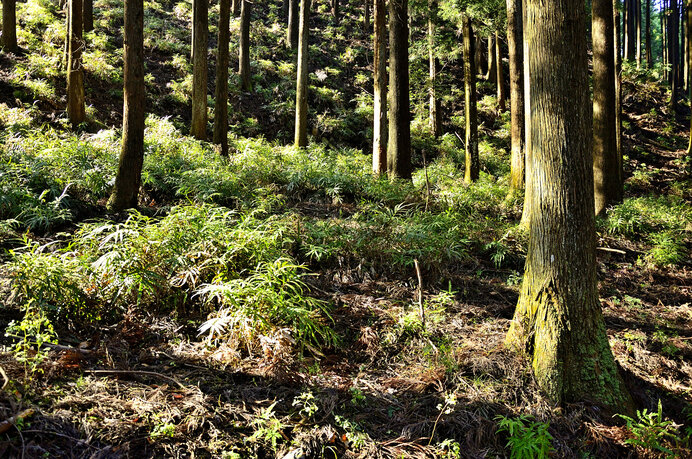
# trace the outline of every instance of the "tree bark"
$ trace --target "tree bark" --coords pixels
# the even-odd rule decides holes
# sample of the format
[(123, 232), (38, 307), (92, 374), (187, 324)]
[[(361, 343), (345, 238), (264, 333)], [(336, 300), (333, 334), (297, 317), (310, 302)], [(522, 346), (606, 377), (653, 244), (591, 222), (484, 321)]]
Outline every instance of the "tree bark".
[(374, 114), (373, 137), (373, 173), (380, 175), (387, 171), (387, 128), (387, 65), (386, 4), (385, 0), (374, 0)]
[(501, 111), (506, 111), (506, 100), (505, 87), (503, 67), (502, 54), (502, 50), (501, 43), (498, 32), (496, 30), (495, 34), (496, 72), (497, 89), (498, 105)]
[(482, 39), (479, 35), (475, 35), (474, 50), (474, 55), (475, 67), (478, 75), (485, 75), (487, 71), (487, 61), (485, 58), (485, 53), (483, 53), (484, 44)]
[(90, 32), (94, 29), (93, 6), (93, 0), (84, 0), (83, 5), (83, 32)]
[(68, 72), (69, 68), (69, 58), (71, 35), (71, 1), (67, 0), (65, 4), (66, 24), (66, 30), (64, 48), (64, 68), (65, 72)]
[(669, 79), (671, 87), (670, 107), (673, 112), (677, 111), (677, 107), (679, 87), (679, 75), (680, 71), (679, 60), (679, 36), (678, 32), (679, 26), (679, 13), (677, 0), (671, 0), (671, 7), (669, 16), (668, 27), (669, 61), (671, 68)]
[(621, 72), (622, 68), (622, 58), (620, 52), (620, 47), (621, 43), (620, 38), (620, 23), (619, 0), (613, 0), (614, 40), (614, 61), (616, 106), (615, 117), (615, 129), (617, 157), (619, 162), (618, 170), (620, 173), (619, 182), (624, 183), (622, 154), (622, 105), (621, 101), (622, 97)]
[(663, 78), (667, 81), (669, 77), (668, 62), (669, 64), (668, 53), (668, 41), (667, 32), (668, 28), (667, 7), (666, 0), (663, 0), (663, 4), (662, 9), (659, 15), (661, 31), (662, 42), (663, 66), (664, 69), (663, 74)]
[(339, 14), (339, 0), (331, 0), (331, 3), (332, 15), (336, 24), (338, 24), (340, 19)]
[[(688, 67), (689, 71), (692, 72), (692, 0), (687, 0), (686, 5), (686, 37), (688, 49), (687, 59)], [(688, 156), (692, 155), (692, 116), (690, 122), (690, 140), (688, 145), (687, 154)], [(688, 82), (688, 95), (692, 102), (692, 83)]]
[(647, 65), (649, 69), (653, 68), (652, 44), (651, 31), (651, 0), (646, 0), (645, 9), (645, 17), (646, 21), (645, 34), (645, 54)]
[(296, 147), (303, 148), (307, 146), (307, 128), (308, 106), (307, 100), (308, 92), (308, 59), (309, 25), (310, 0), (301, 0), (300, 5), (300, 17), (298, 63), (296, 101), (295, 142)]
[(291, 49), (295, 49), (298, 47), (299, 15), (299, 0), (289, 0), (288, 26), (287, 29), (287, 40), (288, 44)]
[(475, 61), (473, 58), (475, 51), (474, 47), (475, 43), (473, 29), (471, 21), (467, 14), (462, 16), (464, 67), (465, 105), (465, 171), (464, 182), (468, 184), (479, 179), (480, 165), (478, 150), (477, 107), (476, 84), (476, 76)]
[(613, 0), (593, 0), (592, 5), (593, 79), (593, 162), (595, 209), (596, 215), (603, 214), (608, 206), (621, 201), (623, 191), (622, 184), (619, 179), (622, 175), (619, 170), (620, 164), (618, 156), (616, 137), (616, 94), (614, 52), (613, 9)]
[(140, 185), (144, 151), (145, 107), (144, 57), (143, 46), (143, 19), (144, 13), (143, 0), (125, 0), (124, 7), (125, 32), (124, 39), (124, 95), (122, 148), (113, 192), (107, 204), (108, 209), (115, 212), (137, 207), (139, 189)]
[(495, 35), (488, 35), (488, 67), (485, 79), (494, 83), (496, 83), (497, 72), (495, 54)]
[(370, 26), (370, 14), (371, 16), (370, 8), (370, 4), (371, 0), (365, 0), (364, 5), (364, 29), (367, 35), (368, 32), (369, 34)]
[(642, 47), (642, 27), (641, 4), (641, 0), (634, 0), (635, 18), (635, 27), (636, 37), (635, 41), (636, 45), (636, 52), (635, 50), (637, 67), (638, 69), (641, 67)]
[(85, 99), (82, 60), (82, 55), (84, 44), (82, 37), (83, 24), (82, 21), (82, 0), (71, 0), (70, 28), (71, 32), (69, 46), (69, 57), (67, 79), (67, 110), (69, 121), (75, 126), (85, 121), (86, 117), (85, 112)]
[[(590, 142), (590, 121), (585, 9), (582, 0), (528, 0), (526, 30), (530, 48), (531, 104), (534, 115), (531, 126), (532, 170), (537, 186), (531, 196), (535, 201), (529, 224), (529, 244), (521, 294), (506, 342), (511, 347), (530, 356), (536, 381), (548, 398), (558, 405), (581, 400), (603, 405), (614, 412), (631, 411), (632, 403), (619, 376), (609, 345), (597, 292), (593, 183)], [(565, 44), (570, 45), (570, 53), (564, 53)]]
[(637, 16), (636, 11), (636, 5), (638, 0), (625, 0), (625, 51), (626, 59), (632, 61), (636, 59), (637, 52), (636, 54), (637, 33), (636, 20)]
[(408, 0), (389, 0), (389, 43), (390, 47), (389, 62), (389, 120), (387, 162), (389, 176), (393, 178), (410, 179), (412, 175), (410, 141), (410, 110), (409, 87), (408, 42), (409, 35), (408, 24)]
[(214, 144), (220, 145), (222, 155), (228, 155), (228, 81), (230, 26), (230, 0), (220, 0), (219, 7), (218, 42), (218, 52), (216, 70), (215, 97), (213, 140)]
[(241, 83), (241, 87), (243, 91), (251, 91), (252, 88), (250, 74), (251, 74), (250, 61), (250, 47), (249, 43), (250, 39), (250, 30), (251, 8), (252, 4), (247, 0), (242, 0), (241, 13), (241, 21), (239, 55), (239, 71)]
[(233, 16), (234, 17), (238, 17), (238, 16), (241, 12), (241, 4), (242, 0), (232, 0), (232, 4), (231, 8)]
[(510, 188), (513, 193), (524, 189), (524, 110), (523, 77), (523, 49), (522, 0), (507, 0), (507, 33), (509, 53), (510, 110), (511, 122), (511, 161)]
[(532, 211), (532, 206), (533, 202), (532, 196), (534, 188), (533, 181), (535, 177), (531, 169), (533, 162), (531, 159), (532, 150), (531, 145), (531, 127), (532, 121), (531, 98), (531, 70), (529, 66), (529, 57), (530, 53), (527, 30), (526, 31), (527, 17), (527, 8), (526, 4), (527, 0), (523, 0), (524, 5), (522, 13), (523, 35), (523, 78), (524, 100), (524, 140), (525, 144), (524, 148), (525, 188), (523, 208), (520, 226), (525, 229), (529, 227)]
[(428, 28), (429, 67), (429, 120), (431, 131), (434, 137), (438, 137), (441, 133), (440, 105), (440, 101), (437, 96), (436, 92), (437, 80), (437, 75), (439, 71), (439, 61), (436, 56), (435, 49), (435, 30), (437, 19), (437, 0), (430, 0), (428, 3), (429, 7)]
[(3, 13), (2, 22), (2, 39), (0, 44), (5, 51), (13, 53), (17, 53), (19, 50), (17, 42), (16, 31), (17, 24), (16, 15), (16, 0), (2, 0)]
[(208, 36), (208, 0), (194, 0), (194, 45), (192, 107), (191, 135), (200, 140), (206, 140), (207, 136), (207, 84), (208, 78), (207, 58)]

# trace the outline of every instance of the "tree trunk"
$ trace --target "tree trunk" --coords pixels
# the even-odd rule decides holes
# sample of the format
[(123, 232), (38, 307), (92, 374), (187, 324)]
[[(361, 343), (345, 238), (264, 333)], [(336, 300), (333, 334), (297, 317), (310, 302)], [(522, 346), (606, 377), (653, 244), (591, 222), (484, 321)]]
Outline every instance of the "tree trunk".
[(666, 0), (663, 0), (663, 4), (662, 9), (659, 15), (661, 31), (662, 43), (662, 49), (663, 67), (664, 69), (663, 74), (663, 78), (667, 81), (669, 76), (668, 63), (668, 44), (667, 29), (668, 31), (667, 19)]
[(369, 33), (370, 27), (370, 4), (371, 0), (365, 0), (364, 7), (364, 29), (367, 35)]
[(631, 61), (636, 60), (637, 50), (636, 43), (637, 45), (637, 17), (636, 10), (637, 0), (626, 0), (626, 9), (625, 7), (626, 15), (626, 35), (625, 48), (626, 58)]
[(651, 33), (651, 0), (646, 0), (645, 9), (646, 7), (645, 14), (646, 23), (645, 34), (645, 51), (647, 66), (649, 69), (653, 68), (652, 44)]
[(475, 62), (473, 58), (475, 52), (474, 47), (475, 43), (473, 29), (471, 21), (467, 14), (462, 16), (464, 67), (465, 105), (465, 173), (464, 180), (467, 184), (479, 179), (480, 165), (478, 150), (477, 107), (476, 84), (476, 75)]
[(614, 57), (613, 4), (612, 0), (593, 0), (592, 5), (593, 79), (593, 162), (595, 207), (596, 215), (603, 214), (608, 206), (622, 200), (623, 189), (619, 179), (622, 175), (618, 169), (620, 165), (618, 157), (616, 137), (616, 93)]
[(635, 18), (635, 27), (636, 37), (635, 41), (636, 45), (636, 61), (638, 70), (641, 66), (642, 44), (641, 37), (642, 39), (642, 28), (641, 5), (641, 0), (634, 0)]
[(487, 71), (487, 61), (485, 58), (485, 53), (483, 53), (484, 44), (482, 39), (480, 36), (476, 35), (474, 39), (474, 58), (477, 75), (485, 75)]
[(285, 18), (283, 19), (288, 20), (289, 8), (289, 1), (287, 0), (282, 0), (282, 18)]
[[(536, 177), (533, 183), (540, 184), (530, 196), (534, 203), (529, 225), (529, 244), (521, 294), (506, 342), (511, 347), (530, 356), (536, 381), (548, 398), (558, 404), (584, 400), (601, 404), (614, 411), (628, 411), (632, 404), (619, 375), (609, 345), (597, 291), (593, 183), (590, 142), (591, 125), (586, 44), (586, 14), (582, 0), (528, 0), (525, 27), (530, 48), (531, 104), (533, 115), (531, 126), (531, 171)], [(563, 52), (566, 45), (570, 47), (570, 53)]]
[(16, 0), (2, 0), (3, 14), (2, 21), (2, 37), (1, 44), (3, 49), (8, 52), (15, 53), (19, 51), (16, 34), (17, 21), (16, 18)]
[(232, 8), (231, 6), (233, 17), (238, 17), (241, 11), (241, 4), (242, 0), (232, 0)]
[(288, 44), (291, 49), (297, 49), (298, 45), (299, 35), (299, 0), (289, 0), (288, 26), (287, 27), (287, 40)]
[(505, 87), (503, 67), (501, 42), (499, 37), (498, 32), (495, 32), (495, 38), (496, 66), (497, 74), (496, 72), (497, 88), (498, 106), (501, 111), (506, 111), (506, 100)]
[(86, 117), (85, 112), (85, 98), (83, 77), (82, 56), (84, 45), (82, 37), (83, 24), (82, 21), (82, 0), (71, 0), (70, 28), (71, 32), (69, 47), (69, 58), (67, 78), (67, 110), (69, 121), (75, 126), (85, 121)]
[(298, 63), (296, 101), (295, 142), (296, 147), (303, 148), (307, 146), (307, 128), (308, 106), (307, 100), (308, 92), (308, 59), (309, 25), (310, 0), (301, 0), (300, 5), (300, 17)]
[(373, 172), (379, 175), (384, 174), (387, 169), (387, 75), (387, 64), (386, 5), (385, 0), (374, 0), (374, 115), (373, 138)]
[(520, 226), (525, 229), (529, 227), (533, 201), (532, 196), (534, 188), (533, 181), (535, 177), (531, 169), (533, 163), (531, 159), (532, 150), (531, 145), (531, 125), (532, 121), (531, 100), (531, 79), (529, 63), (529, 58), (530, 52), (526, 26), (527, 22), (527, 8), (526, 4), (527, 0), (523, 0), (524, 5), (522, 12), (523, 36), (523, 78), (524, 100), (524, 140), (525, 144), (524, 148), (525, 188), (523, 208)]
[(194, 45), (192, 107), (191, 135), (200, 140), (206, 140), (207, 136), (207, 78), (208, 74), (207, 63), (208, 31), (208, 0), (194, 0)]
[[(687, 62), (689, 71), (692, 71), (692, 0), (687, 0), (686, 5), (686, 37), (688, 49)], [(688, 145), (687, 154), (688, 156), (692, 155), (692, 118), (691, 116), (690, 125), (690, 140)], [(692, 83), (688, 83), (688, 89), (691, 102), (692, 100)]]
[(511, 117), (511, 163), (510, 186), (512, 193), (523, 190), (524, 186), (524, 116), (523, 71), (523, 49), (522, 0), (507, 0), (507, 37), (509, 52), (510, 111)]
[(494, 83), (496, 83), (497, 72), (495, 54), (495, 35), (488, 35), (488, 67), (485, 79)]
[(113, 192), (108, 202), (107, 206), (110, 211), (118, 212), (128, 208), (136, 208), (137, 204), (140, 185), (144, 151), (145, 107), (144, 57), (143, 46), (143, 19), (144, 13), (143, 0), (125, 0), (124, 7), (125, 32), (124, 39), (124, 96), (122, 148)]
[(410, 117), (408, 47), (408, 0), (389, 0), (389, 43), (390, 47), (389, 62), (389, 120), (387, 160), (388, 172), (391, 177), (410, 179), (412, 174), (410, 140)]
[(339, 15), (339, 0), (331, 0), (331, 3), (332, 15), (336, 24), (338, 24), (340, 18)]
[(429, 63), (429, 119), (431, 131), (434, 137), (438, 137), (441, 133), (440, 106), (440, 101), (437, 97), (436, 91), (437, 81), (437, 75), (439, 71), (439, 61), (436, 56), (435, 49), (435, 28), (437, 20), (437, 0), (430, 0), (428, 4), (429, 6), (428, 31)]
[(219, 5), (218, 46), (218, 52), (216, 70), (215, 97), (213, 140), (214, 144), (220, 145), (222, 155), (228, 155), (228, 74), (229, 60), (230, 20), (230, 0), (220, 0)]
[(671, 85), (671, 90), (670, 107), (673, 112), (677, 111), (677, 107), (679, 87), (679, 72), (680, 68), (679, 63), (679, 37), (678, 33), (679, 25), (679, 13), (677, 0), (671, 0), (671, 8), (669, 16), (669, 28), (668, 32), (669, 52), (669, 63), (671, 67), (670, 76), (669, 80)]
[(84, 0), (83, 5), (83, 32), (90, 32), (94, 29), (93, 6), (93, 0)]
[(241, 82), (241, 87), (243, 91), (251, 91), (252, 88), (250, 75), (251, 71), (250, 66), (250, 48), (249, 44), (250, 38), (250, 30), (251, 8), (252, 4), (247, 0), (242, 0), (241, 15), (240, 45), (239, 56), (239, 71)]
[(622, 147), (621, 143), (622, 137), (622, 110), (621, 97), (622, 93), (621, 80), (622, 58), (620, 52), (620, 23), (619, 0), (613, 0), (614, 41), (614, 60), (616, 111), (615, 112), (615, 129), (617, 157), (619, 162), (618, 169), (620, 173), (619, 182), (624, 184), (622, 157)]
[(66, 24), (66, 30), (64, 48), (64, 69), (66, 73), (69, 69), (69, 58), (71, 35), (71, 1), (67, 0), (65, 4)]

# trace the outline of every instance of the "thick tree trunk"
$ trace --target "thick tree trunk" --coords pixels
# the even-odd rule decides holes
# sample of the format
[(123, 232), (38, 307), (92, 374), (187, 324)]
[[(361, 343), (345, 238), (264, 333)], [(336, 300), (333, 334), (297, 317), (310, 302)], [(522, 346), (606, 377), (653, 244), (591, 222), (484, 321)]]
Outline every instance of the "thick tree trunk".
[(84, 0), (83, 7), (83, 32), (90, 32), (94, 29), (93, 6), (93, 0)]
[(207, 79), (208, 75), (207, 60), (208, 34), (208, 0), (194, 0), (194, 41), (193, 45), (194, 49), (193, 74), (192, 107), (191, 135), (200, 140), (206, 140), (207, 136)]
[(635, 18), (635, 27), (636, 37), (635, 41), (636, 45), (636, 52), (635, 50), (637, 67), (638, 69), (641, 67), (642, 45), (642, 27), (641, 4), (641, 0), (634, 0)]
[(478, 146), (477, 111), (476, 80), (476, 75), (475, 62), (473, 58), (475, 52), (474, 47), (475, 43), (473, 29), (471, 21), (467, 14), (462, 17), (463, 41), (464, 67), (465, 103), (465, 172), (464, 181), (468, 184), (479, 179), (480, 165)]
[[(687, 0), (686, 5), (686, 37), (688, 49), (687, 60), (688, 68), (692, 73), (692, 0)], [(688, 145), (687, 154), (688, 156), (692, 155), (692, 116), (690, 122), (690, 140)], [(692, 102), (692, 82), (688, 82), (688, 94)]]
[(494, 83), (496, 83), (497, 72), (495, 54), (495, 35), (488, 35), (488, 67), (485, 79)]
[(531, 142), (531, 125), (532, 121), (531, 98), (531, 79), (529, 63), (529, 56), (530, 52), (526, 29), (527, 19), (527, 13), (526, 0), (523, 0), (524, 5), (522, 13), (523, 35), (523, 78), (524, 100), (524, 123), (525, 131), (524, 138), (525, 146), (524, 155), (525, 161), (524, 165), (525, 171), (525, 190), (523, 208), (520, 226), (525, 229), (529, 227), (533, 201), (532, 196), (534, 188), (533, 181), (535, 178), (531, 168), (533, 163), (530, 157), (532, 153)]
[(437, 19), (437, 0), (430, 0), (428, 4), (429, 6), (428, 31), (429, 65), (429, 120), (431, 131), (434, 137), (438, 137), (441, 134), (440, 103), (436, 93), (437, 79), (437, 75), (439, 71), (439, 61), (436, 56), (435, 30)]
[(497, 32), (495, 32), (496, 71), (497, 90), (498, 104), (499, 108), (502, 112), (506, 110), (506, 100), (505, 85), (503, 67), (501, 42), (499, 36)]
[(510, 186), (512, 192), (523, 190), (524, 186), (524, 110), (523, 77), (523, 49), (522, 0), (507, 0), (507, 33), (509, 53), (510, 112), (511, 118), (511, 163)]
[[(582, 0), (558, 0), (551, 2), (528, 0), (526, 29), (530, 47), (531, 105), (534, 115), (531, 126), (532, 172), (536, 177), (535, 183), (539, 185), (530, 196), (535, 202), (529, 225), (529, 244), (521, 294), (507, 340), (508, 345), (530, 356), (535, 377), (539, 386), (552, 401), (559, 404), (584, 400), (601, 404), (614, 411), (621, 412), (632, 404), (619, 376), (609, 345), (597, 292), (592, 166), (591, 162), (589, 97), (585, 10)], [(563, 52), (565, 44), (570, 45), (570, 53)]]
[(19, 49), (18, 48), (16, 33), (17, 22), (16, 17), (16, 0), (2, 0), (3, 13), (2, 22), (2, 39), (0, 43), (1, 46), (6, 52), (17, 53)]
[(621, 121), (622, 115), (621, 93), (622, 94), (621, 80), (622, 58), (620, 52), (620, 13), (618, 8), (620, 0), (613, 0), (614, 40), (614, 56), (615, 88), (616, 105), (615, 118), (615, 131), (617, 156), (619, 163), (618, 169), (620, 173), (619, 182), (624, 184), (622, 157), (622, 147), (621, 143), (622, 137), (622, 123)]
[(592, 5), (593, 79), (593, 160), (595, 209), (597, 215), (603, 214), (608, 206), (622, 200), (623, 185), (619, 180), (622, 174), (619, 170), (620, 162), (618, 156), (616, 137), (616, 88), (615, 79), (613, 15), (613, 0), (593, 0)]
[(124, 39), (124, 96), (122, 148), (113, 192), (107, 206), (110, 211), (119, 211), (129, 208), (136, 208), (137, 204), (140, 185), (144, 151), (145, 107), (144, 57), (143, 46), (143, 19), (144, 13), (143, 0), (125, 0), (124, 7), (125, 32)]
[(241, 87), (243, 91), (251, 91), (252, 88), (250, 74), (251, 76), (250, 59), (250, 47), (249, 43), (250, 39), (250, 28), (251, 8), (252, 4), (247, 0), (242, 0), (241, 15), (240, 43), (239, 52), (239, 71), (241, 83)]
[(307, 147), (307, 128), (308, 106), (307, 95), (308, 97), (308, 59), (309, 25), (310, 0), (301, 0), (300, 5), (300, 17), (298, 63), (296, 101), (295, 138), (295, 145), (300, 148)]
[(645, 16), (646, 21), (645, 36), (645, 51), (647, 66), (649, 69), (653, 68), (653, 57), (652, 53), (651, 24), (651, 0), (646, 0), (645, 9), (646, 7)]
[(300, 0), (289, 0), (288, 26), (287, 27), (287, 43), (291, 49), (297, 49), (298, 45), (299, 33), (299, 8)]
[(228, 81), (230, 26), (230, 0), (220, 0), (219, 5), (218, 46), (218, 52), (216, 70), (215, 97), (213, 140), (214, 144), (220, 145), (222, 155), (228, 155)]
[(626, 0), (626, 5), (625, 12), (626, 10), (625, 22), (626, 26), (625, 51), (626, 59), (632, 61), (636, 60), (637, 52), (637, 18), (636, 7), (638, 0)]
[(388, 134), (387, 167), (390, 177), (410, 179), (412, 174), (410, 140), (410, 110), (409, 87), (408, 42), (409, 33), (408, 26), (408, 0), (389, 0), (389, 44), (390, 48), (389, 69), (389, 127)]
[(82, 17), (82, 0), (71, 0), (70, 28), (71, 32), (69, 47), (69, 57), (67, 79), (67, 111), (70, 122), (75, 126), (85, 121), (86, 117), (85, 112), (85, 98), (82, 61), (82, 54), (84, 46), (83, 36), (82, 32), (83, 28)]
[(386, 4), (385, 0), (374, 0), (374, 115), (373, 138), (373, 172), (379, 175), (384, 174), (387, 169), (387, 99), (387, 65)]

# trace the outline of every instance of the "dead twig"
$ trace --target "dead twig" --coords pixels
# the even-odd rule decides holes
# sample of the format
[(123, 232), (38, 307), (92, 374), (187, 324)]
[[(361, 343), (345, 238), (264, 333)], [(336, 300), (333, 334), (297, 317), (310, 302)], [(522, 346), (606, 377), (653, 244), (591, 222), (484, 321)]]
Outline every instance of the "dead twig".
[(83, 370), (86, 374), (102, 375), (106, 375), (111, 374), (116, 375), (120, 374), (125, 375), (138, 375), (155, 376), (166, 380), (175, 384), (182, 389), (187, 389), (184, 385), (174, 378), (160, 373), (150, 371), (136, 370)]
[(423, 302), (423, 285), (422, 276), (419, 264), (417, 259), (414, 259), (414, 263), (418, 281), (418, 302), (420, 314), (421, 321), (423, 330), (425, 330), (425, 326), (426, 324), (424, 307)]
[(0, 422), (0, 433), (3, 433), (7, 431), (18, 422), (20, 422), (27, 418), (31, 416), (35, 413), (34, 409), (26, 409), (18, 414), (9, 418), (4, 421)]

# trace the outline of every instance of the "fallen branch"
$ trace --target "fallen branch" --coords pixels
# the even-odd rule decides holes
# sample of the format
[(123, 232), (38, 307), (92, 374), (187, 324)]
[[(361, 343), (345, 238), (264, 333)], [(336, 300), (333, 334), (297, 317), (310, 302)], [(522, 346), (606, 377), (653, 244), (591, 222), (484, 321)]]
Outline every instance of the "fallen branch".
[(166, 380), (175, 384), (182, 389), (187, 389), (184, 385), (174, 378), (160, 373), (150, 371), (136, 370), (84, 370), (83, 369), (84, 373), (98, 375), (106, 375), (110, 374), (115, 375), (121, 374), (122, 375), (138, 375), (155, 376)]
[(0, 434), (7, 431), (18, 422), (20, 422), (27, 418), (31, 416), (35, 413), (34, 409), (27, 409), (16, 415), (11, 417), (4, 421), (0, 423)]

